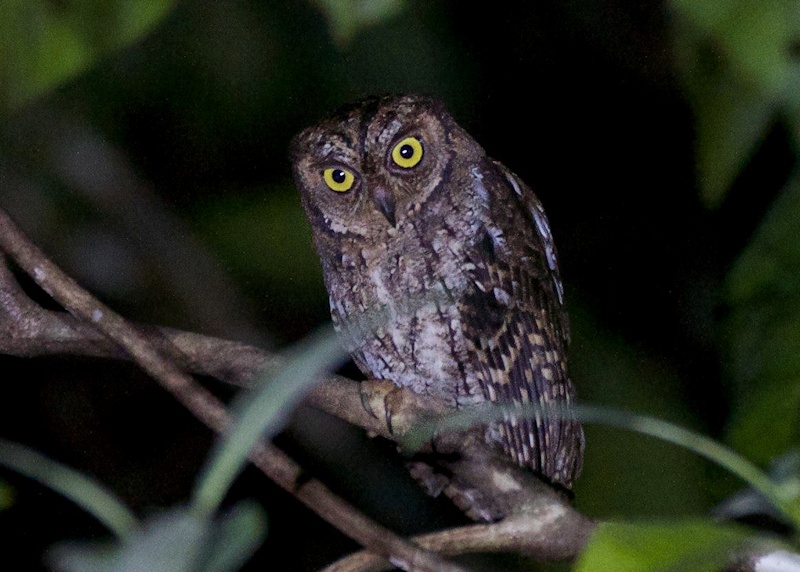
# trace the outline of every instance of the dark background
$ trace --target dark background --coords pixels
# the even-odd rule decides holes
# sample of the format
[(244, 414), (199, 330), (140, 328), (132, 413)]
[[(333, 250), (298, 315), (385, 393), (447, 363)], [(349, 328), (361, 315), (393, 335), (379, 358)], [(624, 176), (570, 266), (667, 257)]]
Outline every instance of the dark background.
[[(729, 312), (720, 291), (725, 277), (791, 173), (795, 158), (784, 127), (775, 122), (734, 182), (722, 206), (711, 210), (701, 199), (695, 165), (695, 115), (676, 64), (675, 29), (681, 25), (680, 13), (661, 3), (589, 0), (479, 3), (415, 1), (390, 19), (358, 30), (349, 41), (332, 39), (330, 22), (313, 2), (181, 2), (145, 39), (102, 58), (84, 74), (7, 113), (0, 124), (0, 202), (48, 255), (114, 308), (133, 320), (194, 330), (279, 348), (301, 338), (328, 319), (326, 296), (286, 157), (289, 138), (340, 104), (374, 93), (418, 92), (442, 98), (456, 118), (488, 151), (532, 185), (547, 209), (559, 251), (573, 326), (572, 369), (581, 400), (653, 414), (722, 438), (733, 402), (718, 328)], [(143, 515), (185, 501), (213, 437), (154, 383), (129, 365), (86, 359), (3, 359), (4, 396), (0, 401), (0, 433), (96, 476)], [(740, 483), (688, 453), (642, 436), (589, 426), (586, 464), (575, 502), (591, 516), (648, 518), (701, 515)], [(297, 422), (277, 442), (346, 498), (403, 534), (465, 522), (446, 502), (429, 500), (415, 488), (390, 445), (365, 440), (359, 432), (316, 413), (300, 410)], [(236, 484), (230, 499), (255, 498), (267, 510), (270, 537), (247, 569), (314, 570), (357, 547), (251, 469)], [(15, 504), (0, 514), (0, 535), (9, 562), (19, 557), (20, 570), (37, 570), (44, 549), (56, 541), (103, 537), (103, 528), (67, 501), (7, 471), (1, 474), (15, 490)]]

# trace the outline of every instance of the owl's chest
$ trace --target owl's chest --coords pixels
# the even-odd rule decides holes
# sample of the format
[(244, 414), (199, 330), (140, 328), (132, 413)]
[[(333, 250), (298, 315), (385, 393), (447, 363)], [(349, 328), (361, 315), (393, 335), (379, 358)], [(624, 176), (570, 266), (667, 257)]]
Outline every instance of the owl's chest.
[(472, 403), (482, 399), (470, 358), (468, 345), (463, 332), (459, 304), (470, 284), (469, 237), (459, 236), (450, 229), (444, 227), (422, 236), (413, 229), (407, 229), (407, 234), (351, 254), (354, 258), (343, 255), (342, 266), (331, 276), (327, 276), (333, 317), (344, 337), (357, 364), (370, 377), (390, 380), (413, 391), (444, 398), (456, 404)]

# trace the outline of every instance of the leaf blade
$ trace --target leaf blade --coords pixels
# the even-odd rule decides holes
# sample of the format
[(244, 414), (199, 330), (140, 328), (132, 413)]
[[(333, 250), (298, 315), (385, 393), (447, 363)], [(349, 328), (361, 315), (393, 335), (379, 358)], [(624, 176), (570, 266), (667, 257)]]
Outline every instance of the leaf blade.
[(13, 470), (44, 485), (67, 498), (91, 514), (120, 538), (125, 538), (138, 527), (138, 521), (131, 511), (109, 491), (103, 486), (75, 470), (54, 461), (22, 445), (4, 440), (0, 440), (0, 464)]

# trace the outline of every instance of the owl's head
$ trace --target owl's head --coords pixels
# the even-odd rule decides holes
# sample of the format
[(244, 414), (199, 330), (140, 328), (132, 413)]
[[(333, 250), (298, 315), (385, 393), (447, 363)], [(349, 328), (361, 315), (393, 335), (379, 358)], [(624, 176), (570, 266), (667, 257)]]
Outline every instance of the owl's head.
[(401, 225), (411, 216), (418, 217), (425, 204), (437, 189), (447, 184), (454, 159), (482, 156), (483, 151), (454, 121), (441, 103), (431, 98), (407, 95), (371, 98), (343, 108), (317, 125), (304, 130), (292, 140), (291, 155), (296, 183), (301, 193), (302, 202), (315, 233), (346, 234), (352, 237), (376, 238)]

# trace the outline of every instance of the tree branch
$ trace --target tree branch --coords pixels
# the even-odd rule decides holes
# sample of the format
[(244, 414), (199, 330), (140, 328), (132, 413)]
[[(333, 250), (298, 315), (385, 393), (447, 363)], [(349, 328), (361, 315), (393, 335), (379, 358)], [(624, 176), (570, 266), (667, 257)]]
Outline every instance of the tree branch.
[[(419, 545), (440, 554), (453, 555), (469, 553), (510, 552), (532, 557), (540, 561), (566, 560), (574, 558), (585, 545), (595, 525), (591, 520), (574, 509), (562, 495), (527, 471), (509, 465), (506, 460), (481, 441), (473, 440), (461, 449), (461, 458), (446, 465), (461, 485), (483, 491), (492, 491), (512, 507), (509, 516), (498, 522), (467, 526), (419, 536), (412, 539)], [(389, 569), (385, 561), (367, 552), (359, 552), (332, 564), (323, 572), (375, 572)], [(502, 488), (502, 497), (497, 493)]]
[[(18, 286), (6, 266), (0, 263), (0, 352), (25, 357), (62, 354), (136, 360), (176, 395), (186, 407), (217, 432), (227, 427), (227, 412), (217, 399), (180, 370), (210, 376), (235, 385), (247, 386), (261, 370), (281, 367), (282, 357), (243, 344), (171, 329), (148, 326), (133, 327), (92, 298), (54, 266), (21, 235), (7, 216), (0, 210), (0, 248), (13, 255), (20, 266), (34, 277), (41, 287), (76, 315), (47, 310), (33, 303)], [(595, 523), (575, 510), (564, 496), (495, 452), (480, 440), (444, 437), (436, 442), (437, 449), (458, 452), (457, 459), (443, 464), (463, 488), (477, 490), (505, 503), (510, 516), (499, 523), (469, 526), (422, 536), (418, 539), (421, 545), (448, 555), (469, 552), (516, 552), (542, 560), (573, 559), (585, 544)], [(250, 457), (263, 472), (330, 522), (340, 514), (345, 522), (331, 522), (376, 554), (399, 556), (393, 534), (368, 521), (314, 480), (297, 487), (298, 466), (271, 445), (265, 444)], [(410, 427), (417, 420), (442, 410), (442, 405), (427, 399), (424, 404), (412, 396), (404, 402), (402, 412), (393, 412), (393, 422), (364, 408), (359, 383), (339, 376), (330, 376), (311, 391), (305, 402), (379, 436), (398, 441), (397, 426)], [(332, 570), (385, 570), (386, 560), (374, 554), (359, 553), (333, 565)], [(407, 555), (416, 549), (403, 545)], [(105, 327), (102, 335), (94, 327)]]
[[(104, 335), (125, 351), (134, 361), (169, 391), (202, 422), (218, 433), (224, 432), (230, 426), (230, 418), (224, 405), (214, 396), (159, 351), (146, 336), (85, 291), (40, 252), (22, 233), (4, 211), (0, 209), (0, 247), (54, 299), (78, 319), (92, 324)], [(270, 478), (338, 529), (372, 551), (390, 559), (394, 564), (404, 570), (460, 572), (461, 567), (443, 560), (437, 555), (422, 549), (369, 519), (330, 491), (320, 481), (301, 479), (301, 468), (280, 450), (267, 442), (259, 444), (251, 453), (250, 460)], [(5, 283), (10, 277), (7, 272), (3, 276), (4, 306), (21, 315), (32, 308), (19, 300), (20, 289), (14, 286), (7, 288)]]

